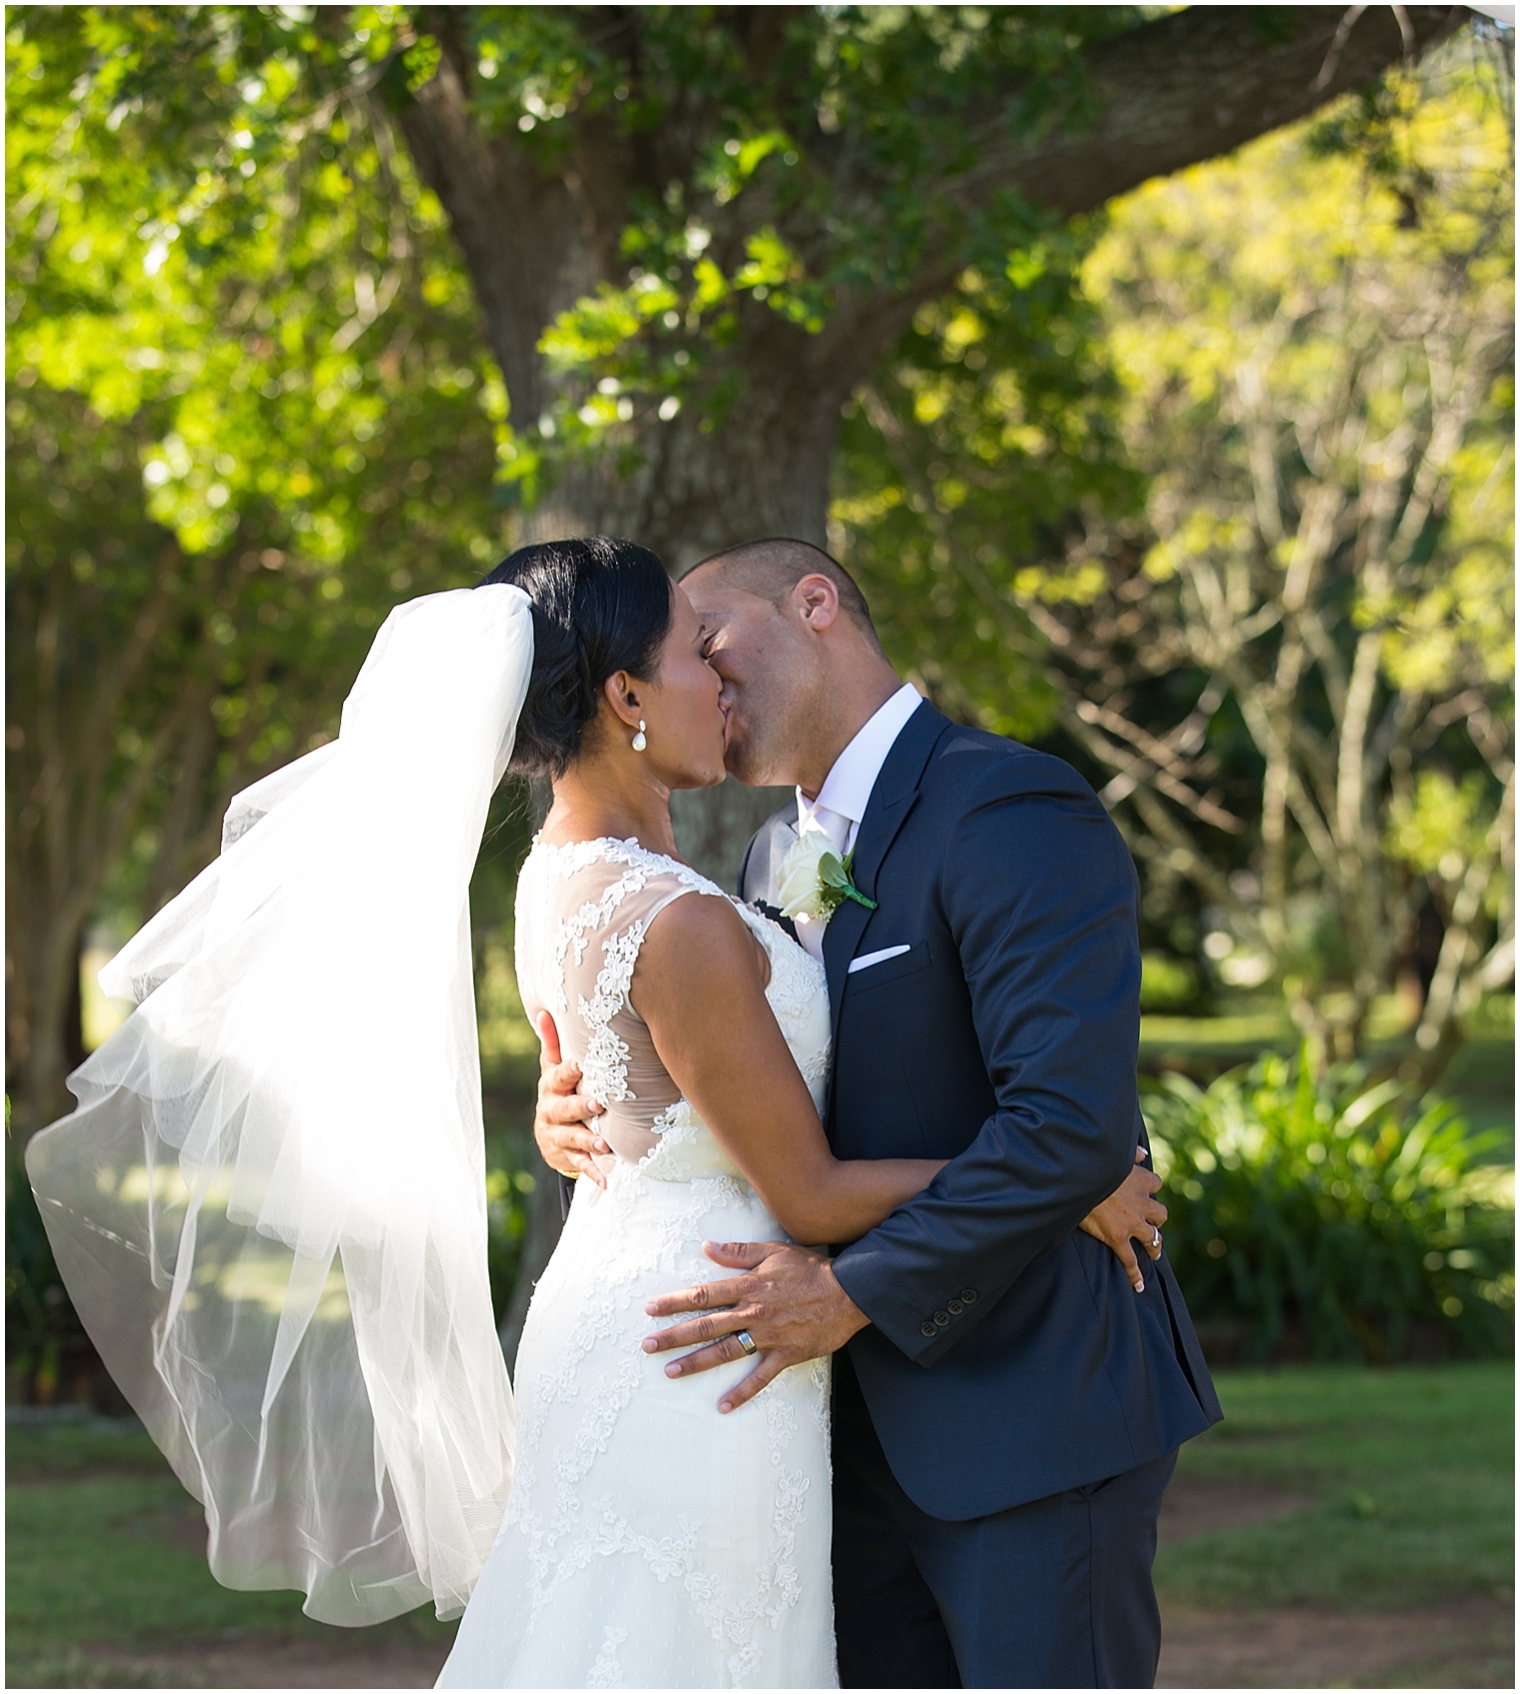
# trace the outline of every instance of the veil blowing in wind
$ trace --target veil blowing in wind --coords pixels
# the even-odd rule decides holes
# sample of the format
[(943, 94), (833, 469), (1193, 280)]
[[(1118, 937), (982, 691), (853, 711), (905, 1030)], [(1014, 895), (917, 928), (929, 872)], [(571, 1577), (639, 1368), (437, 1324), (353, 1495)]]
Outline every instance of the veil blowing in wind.
[(493, 1319), (487, 1273), (483, 1136), (467, 891), (491, 796), (508, 764), (534, 658), (530, 600), (518, 587), (493, 585), (424, 596), (390, 613), (343, 708), (340, 738), (238, 795), (225, 817), (221, 856), (146, 925), (101, 976), (107, 992), (136, 1000), (136, 1010), (69, 1080), (78, 1109), (32, 1139), (25, 1161), (62, 1277), (103, 1360), (182, 1481), (205, 1506), (212, 1573), (230, 1588), (301, 1588), (311, 1617), (345, 1626), (377, 1622), (432, 1599), (441, 1618), (462, 1611), (499, 1527), (513, 1473), (513, 1402)]

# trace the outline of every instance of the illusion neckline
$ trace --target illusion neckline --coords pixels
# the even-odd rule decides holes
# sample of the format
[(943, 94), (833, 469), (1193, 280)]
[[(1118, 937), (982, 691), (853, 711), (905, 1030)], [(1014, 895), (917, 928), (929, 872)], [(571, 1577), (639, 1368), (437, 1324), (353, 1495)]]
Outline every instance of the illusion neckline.
[(572, 855), (590, 848), (618, 848), (669, 864), (685, 874), (709, 880), (685, 861), (668, 854), (646, 847), (635, 837), (622, 838), (606, 835), (567, 842), (552, 843), (543, 840), (541, 832), (534, 835), (531, 842), (531, 850), (560, 855)]
[(532, 836), (531, 847), (551, 852), (567, 852), (590, 846), (607, 845), (627, 847), (656, 857), (669, 858), (674, 863), (684, 863), (672, 856), (644, 847), (637, 837), (622, 838), (606, 835), (565, 842), (546, 842), (540, 832)]

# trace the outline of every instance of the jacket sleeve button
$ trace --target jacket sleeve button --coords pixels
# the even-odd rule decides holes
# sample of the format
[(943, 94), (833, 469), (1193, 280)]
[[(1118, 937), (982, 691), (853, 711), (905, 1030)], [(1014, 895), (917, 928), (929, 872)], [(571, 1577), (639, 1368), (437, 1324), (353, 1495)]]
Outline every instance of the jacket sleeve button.
[(951, 1320), (947, 1311), (936, 1311), (933, 1315), (933, 1320), (935, 1325), (942, 1327), (948, 1326)]
[(960, 1294), (960, 1298), (964, 1305), (969, 1306), (975, 1303), (978, 1297), (976, 1291), (971, 1289), (963, 1289)]
[(965, 1305), (960, 1299), (952, 1299), (947, 1302), (946, 1310), (953, 1317), (957, 1317), (965, 1312)]
[(934, 1338), (939, 1333), (934, 1323), (925, 1321), (920, 1327), (920, 1334), (927, 1338)]

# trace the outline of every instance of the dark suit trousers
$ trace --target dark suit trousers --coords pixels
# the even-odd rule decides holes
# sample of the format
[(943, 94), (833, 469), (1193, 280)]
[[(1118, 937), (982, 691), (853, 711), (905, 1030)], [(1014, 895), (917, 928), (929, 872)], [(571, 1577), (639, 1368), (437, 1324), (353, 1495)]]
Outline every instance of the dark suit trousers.
[[(848, 1356), (835, 1355), (832, 1424), (834, 1483), (833, 1565), (840, 1676), (843, 1687), (1148, 1688), (1155, 1682), (1161, 1625), (1151, 1577), (1160, 1500), (1175, 1463), (1175, 1453), (1111, 1478), (962, 1523), (935, 1519), (911, 1503), (887, 1465)], [(947, 1429), (929, 1438), (954, 1441), (956, 1432)]]

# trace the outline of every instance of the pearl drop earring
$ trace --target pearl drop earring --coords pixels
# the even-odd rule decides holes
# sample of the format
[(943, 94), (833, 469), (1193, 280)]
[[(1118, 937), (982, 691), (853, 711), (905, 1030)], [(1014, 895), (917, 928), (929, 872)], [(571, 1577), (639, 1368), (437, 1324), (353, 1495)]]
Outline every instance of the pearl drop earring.
[(637, 733), (633, 736), (631, 745), (634, 751), (643, 752), (647, 747), (646, 726), (646, 721), (640, 718)]

